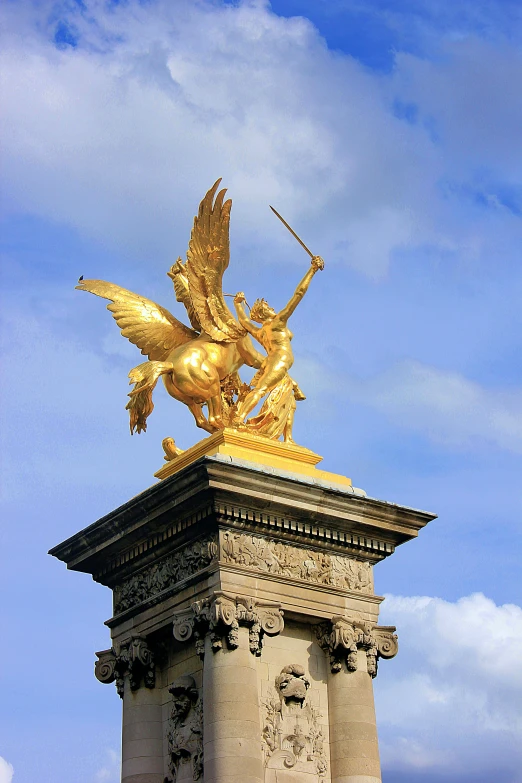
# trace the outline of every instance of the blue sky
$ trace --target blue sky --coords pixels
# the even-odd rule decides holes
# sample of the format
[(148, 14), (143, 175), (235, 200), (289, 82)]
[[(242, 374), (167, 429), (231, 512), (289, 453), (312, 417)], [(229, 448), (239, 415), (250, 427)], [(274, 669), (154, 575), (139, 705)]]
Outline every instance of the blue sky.
[(139, 353), (124, 341), (100, 301), (73, 290), (78, 276), (104, 278), (151, 297), (182, 317), (165, 272), (178, 255), (184, 254), (198, 200), (219, 175), (232, 196), (232, 259), (225, 286), (282, 306), (309, 263), (267, 208), (272, 203), (327, 263), (293, 318), (295, 375), (307, 396), (296, 417), (295, 438), (324, 456), (324, 469), (347, 474), (371, 496), (436, 512), (440, 516), (419, 537), (376, 568), (376, 590), (387, 595), (381, 621), (398, 626), (401, 648), (395, 661), (381, 663), (376, 692), (385, 783), (520, 783), (522, 592), (519, 574), (522, 466), (522, 156), (522, 13), (518, 2), (343, 0), (244, 2), (6, 0), (2, 9), (3, 180), (2, 195), (2, 568), (2, 607), (0, 783), (47, 783), (113, 783), (118, 780), (120, 705), (115, 693), (92, 678), (94, 651), (109, 647), (110, 592), (80, 574), (69, 573), (45, 551), (149, 485), (162, 460), (160, 441), (169, 434), (184, 448), (200, 437), (187, 411), (158, 390), (147, 434), (130, 438), (126, 413), (127, 371), (139, 361)]

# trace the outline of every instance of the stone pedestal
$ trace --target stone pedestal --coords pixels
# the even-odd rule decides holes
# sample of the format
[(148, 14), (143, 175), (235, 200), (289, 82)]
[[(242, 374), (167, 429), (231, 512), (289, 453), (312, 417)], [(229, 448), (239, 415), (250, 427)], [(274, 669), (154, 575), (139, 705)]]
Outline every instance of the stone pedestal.
[(291, 449), (281, 453), (277, 467), (250, 462), (224, 451), (226, 445), (162, 472), (168, 477), (51, 551), (71, 569), (86, 572), (113, 590), (114, 614), (107, 622), (112, 634), (112, 649), (97, 652), (96, 675), (101, 682), (114, 682), (123, 701), (123, 739), (122, 782), (153, 783), (196, 781), (203, 783), (377, 783), (381, 780), (372, 685), (380, 658), (391, 658), (397, 651), (395, 628), (378, 626), (379, 597), (373, 591), (373, 566), (394, 552), (395, 547), (415, 537), (434, 515), (375, 500), (352, 488), (349, 480), (307, 468), (295, 473), (286, 469), (292, 465)]

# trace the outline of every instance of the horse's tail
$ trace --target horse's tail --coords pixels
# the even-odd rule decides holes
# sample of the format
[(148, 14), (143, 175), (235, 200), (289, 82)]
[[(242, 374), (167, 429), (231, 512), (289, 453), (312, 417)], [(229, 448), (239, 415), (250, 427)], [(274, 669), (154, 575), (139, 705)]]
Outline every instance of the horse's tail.
[(130, 383), (134, 383), (134, 387), (129, 394), (130, 399), (126, 407), (129, 412), (130, 420), (130, 430), (132, 435), (135, 430), (138, 434), (147, 429), (146, 420), (155, 408), (152, 399), (152, 393), (160, 376), (173, 370), (173, 364), (169, 362), (147, 361), (132, 369), (129, 373)]

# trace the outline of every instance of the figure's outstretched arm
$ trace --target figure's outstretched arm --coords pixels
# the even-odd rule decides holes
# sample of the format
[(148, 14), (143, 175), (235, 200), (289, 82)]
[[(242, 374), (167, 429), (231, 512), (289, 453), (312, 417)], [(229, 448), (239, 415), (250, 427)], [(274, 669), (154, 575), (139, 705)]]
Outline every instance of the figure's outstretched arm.
[(254, 338), (258, 339), (258, 336), (261, 329), (253, 324), (253, 323), (248, 317), (244, 308), (245, 296), (243, 292), (238, 292), (233, 299), (237, 316), (240, 323)]
[(277, 318), (281, 321), (286, 322), (293, 313), (307, 291), (313, 277), (318, 270), (324, 269), (324, 260), (319, 256), (314, 256), (312, 259), (311, 266), (297, 287), (294, 294), (286, 306), (278, 313)]

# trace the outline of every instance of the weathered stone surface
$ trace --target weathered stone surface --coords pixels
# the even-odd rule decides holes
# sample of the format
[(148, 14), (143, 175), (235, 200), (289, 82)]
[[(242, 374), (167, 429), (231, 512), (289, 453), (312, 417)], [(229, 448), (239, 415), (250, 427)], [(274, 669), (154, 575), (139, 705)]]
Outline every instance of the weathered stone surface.
[(373, 566), (415, 535), (434, 515), (367, 498), (348, 489), (218, 456), (204, 458), (141, 494), (51, 551), (72, 569), (87, 572), (114, 591), (114, 616), (106, 622), (112, 633), (112, 648), (97, 653), (95, 672), (100, 682), (115, 682), (123, 701), (122, 779), (126, 783), (380, 783), (380, 774), (372, 684), (379, 658), (391, 658), (398, 652), (395, 628), (377, 626), (380, 597), (374, 593)]

